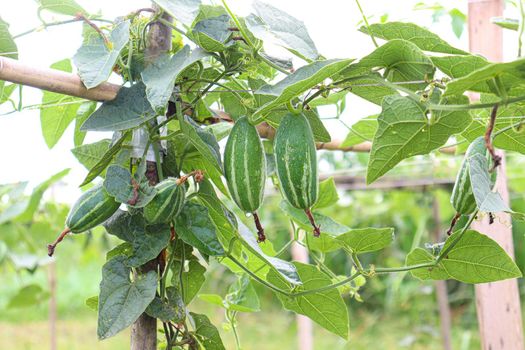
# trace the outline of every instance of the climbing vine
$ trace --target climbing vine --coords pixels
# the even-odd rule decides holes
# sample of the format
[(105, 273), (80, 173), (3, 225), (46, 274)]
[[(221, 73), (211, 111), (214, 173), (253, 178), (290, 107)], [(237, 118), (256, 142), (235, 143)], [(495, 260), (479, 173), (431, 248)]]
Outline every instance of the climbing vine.
[[(86, 88), (97, 89), (115, 74), (123, 82), (115, 99), (101, 103), (44, 91), (41, 107), (42, 132), (48, 147), (54, 147), (72, 121), (76, 122), (73, 153), (89, 171), (81, 186), (87, 190), (73, 206), (62, 233), (48, 248), (49, 255), (61, 249), (60, 242), (100, 225), (123, 242), (109, 251), (102, 272), (99, 295), (88, 300), (98, 311), (98, 337), (105, 340), (130, 326), (144, 313), (160, 321), (158, 336), (166, 348), (224, 349), (219, 333), (207, 316), (191, 312), (192, 302), (203, 284), (210, 261), (215, 259), (239, 277), (225, 296), (201, 295), (202, 299), (223, 307), (240, 348), (236, 314), (261, 309), (253, 283), (260, 283), (276, 294), (284, 308), (306, 316), (346, 340), (349, 334), (349, 318), (342, 295), (350, 292), (355, 296), (366, 280), (383, 274), (409, 271), (418, 279), (454, 279), (468, 283), (483, 283), (522, 276), (519, 268), (495, 241), (469, 227), (479, 213), (506, 212), (521, 221), (524, 216), (508, 207), (493, 187), (501, 159), (496, 149), (525, 154), (525, 140), (521, 131), (525, 93), (525, 59), (504, 63), (493, 63), (452, 46), (433, 33), (412, 23), (391, 22), (365, 25), (358, 30), (371, 38), (377, 48), (360, 59), (331, 59), (319, 53), (304, 24), (292, 16), (258, 0), (253, 3), (254, 12), (245, 17), (235, 15), (224, 0), (221, 5), (206, 5), (197, 0), (154, 0), (155, 8), (143, 8), (111, 21), (89, 13), (72, 0), (39, 1), (42, 26), (12, 37), (8, 24), (0, 20), (0, 56), (18, 59), (15, 39), (52, 26), (83, 23), (83, 39), (74, 57), (56, 63), (51, 68), (72, 72), (72, 63)], [(317, 152), (332, 140), (316, 108), (333, 103), (340, 110), (347, 94), (353, 94), (382, 107), (379, 116), (366, 116), (351, 127), (341, 148), (372, 141), (366, 179), (370, 185), (406, 159), (439, 151), (453, 142), (458, 153), (467, 149), (450, 201), (457, 214), (452, 218), (446, 241), (408, 252), (405, 265), (396, 268), (362, 264), (360, 255), (388, 248), (395, 236), (392, 228), (349, 228), (318, 212), (339, 200), (332, 178), (319, 182)], [(281, 210), (289, 217), (294, 237), (277, 252), (266, 234), (273, 225), (257, 212), (264, 204), (265, 187), (272, 185), (282, 196)], [(344, 251), (354, 267), (344, 276), (335, 275), (319, 257), (340, 250)], [(269, 35), (301, 62), (300, 66), (265, 53), (263, 39)], [(313, 264), (285, 261), (279, 257), (295, 242), (308, 248)], [(11, 97), (18, 85), (1, 81), (0, 103), (12, 103), (15, 112), (33, 106), (16, 105)], [(85, 144), (85, 134), (113, 131), (113, 138)], [(52, 11), (68, 18), (58, 22), (46, 22), (45, 14)], [(470, 103), (465, 92), (480, 93), (480, 102)], [(158, 49), (160, 28), (165, 28), (164, 49)], [(469, 217), (461, 227), (455, 227), (462, 215)], [(254, 222), (239, 216), (246, 213)]]

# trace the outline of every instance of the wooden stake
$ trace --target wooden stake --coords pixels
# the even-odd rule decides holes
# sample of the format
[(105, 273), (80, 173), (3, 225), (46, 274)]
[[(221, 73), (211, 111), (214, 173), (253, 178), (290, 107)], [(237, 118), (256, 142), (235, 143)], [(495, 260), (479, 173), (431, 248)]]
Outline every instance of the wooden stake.
[[(481, 341), (483, 350), (524, 349), (523, 330), (519, 293), (516, 278), (503, 281), (476, 285), (476, 303)], [(469, 0), (468, 17), (470, 51), (484, 56), (493, 61), (503, 61), (503, 40), (501, 28), (491, 23), (489, 18), (503, 15), (504, 0)], [(511, 224), (511, 219), (509, 215), (504, 213), (497, 213), (494, 224), (490, 225), (487, 217), (481, 222), (475, 222), (473, 228), (487, 235), (499, 243), (512, 258), (514, 253)], [(504, 152), (498, 152), (502, 159), (501, 165), (498, 169), (498, 178), (495, 187), (507, 204), (509, 200)]]

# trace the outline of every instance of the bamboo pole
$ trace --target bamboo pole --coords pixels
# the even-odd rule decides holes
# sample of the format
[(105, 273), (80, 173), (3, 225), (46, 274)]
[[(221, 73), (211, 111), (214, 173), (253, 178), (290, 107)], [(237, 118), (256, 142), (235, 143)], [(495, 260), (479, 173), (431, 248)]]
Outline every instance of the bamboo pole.
[[(476, 294), (476, 303), (481, 342), (483, 350), (524, 349), (523, 328), (517, 279), (510, 279), (493, 283), (479, 284), (475, 286)], [(470, 52), (481, 54), (493, 61), (503, 61), (503, 38), (501, 28), (491, 23), (489, 18), (503, 15), (504, 0), (469, 0), (468, 13), (469, 40)], [(498, 213), (493, 224), (489, 223), (487, 217), (481, 222), (475, 222), (473, 227), (498, 242), (512, 258), (514, 253), (511, 224), (511, 217), (505, 213)], [(509, 201), (504, 153), (500, 152), (503, 159), (502, 163), (498, 170), (498, 177), (495, 187), (502, 196), (505, 202)]]

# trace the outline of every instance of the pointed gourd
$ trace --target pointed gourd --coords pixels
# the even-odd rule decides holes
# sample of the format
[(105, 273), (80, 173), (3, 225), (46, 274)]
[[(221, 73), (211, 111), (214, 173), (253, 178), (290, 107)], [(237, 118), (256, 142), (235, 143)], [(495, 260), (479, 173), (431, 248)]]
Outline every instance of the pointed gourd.
[(72, 233), (80, 233), (88, 230), (104, 222), (116, 212), (120, 205), (113, 197), (109, 195), (103, 186), (99, 184), (88, 190), (80, 196), (71, 209), (66, 220), (66, 225)]
[(274, 142), (274, 150), (276, 161), (276, 168), (282, 191), (289, 203), (296, 208), (307, 210), (313, 206), (317, 200), (318, 194), (318, 178), (316, 148), (313, 134), (308, 121), (303, 114), (294, 114), (290, 113), (283, 118), (277, 130)]
[(155, 196), (144, 208), (144, 217), (147, 222), (151, 224), (168, 223), (176, 217), (180, 212), (184, 204), (186, 191), (183, 183), (179, 183), (176, 178), (167, 178), (155, 186), (157, 192)]
[(230, 193), (237, 206), (246, 213), (253, 213), (259, 208), (262, 203), (266, 178), (266, 160), (262, 143), (256, 127), (249, 123), (247, 117), (241, 117), (236, 122), (230, 133), (226, 146), (224, 156), (224, 162), (225, 176)]

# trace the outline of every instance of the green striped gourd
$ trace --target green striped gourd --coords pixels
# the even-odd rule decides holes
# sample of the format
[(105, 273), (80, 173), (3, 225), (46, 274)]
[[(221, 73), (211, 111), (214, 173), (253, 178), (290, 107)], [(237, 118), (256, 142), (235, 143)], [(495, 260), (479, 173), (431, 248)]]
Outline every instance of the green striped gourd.
[(277, 130), (274, 142), (274, 151), (276, 159), (276, 168), (282, 191), (290, 204), (297, 208), (307, 210), (316, 202), (318, 194), (318, 179), (316, 150), (314, 138), (308, 121), (303, 114), (293, 114), (289, 113), (283, 118)]
[(245, 212), (253, 213), (259, 208), (263, 200), (264, 191), (266, 176), (266, 161), (263, 146), (258, 133), (256, 127), (249, 123), (247, 117), (242, 117), (236, 121), (232, 129), (227, 142), (224, 155), (224, 162), (225, 176), (229, 190), (233, 199), (239, 208)]
[(178, 183), (177, 179), (169, 178), (164, 180), (155, 186), (157, 193), (153, 199), (144, 208), (144, 217), (146, 221), (152, 224), (167, 223), (179, 214), (184, 204), (185, 196), (185, 189), (184, 185)]
[[(468, 159), (477, 154), (487, 157), (487, 165), (490, 165), (490, 156), (486, 148), (484, 137), (479, 137), (470, 144), (467, 150), (456, 179), (451, 198), (451, 203), (458, 214), (463, 215), (468, 215), (474, 212), (477, 207), (471, 184), (470, 178), (469, 163)], [(496, 174), (494, 171), (491, 175), (492, 185), (494, 185), (496, 178)]]
[(82, 194), (80, 197), (72, 207), (66, 220), (66, 226), (69, 228), (70, 232), (77, 233), (83, 232), (92, 228), (102, 223), (112, 216), (119, 207), (120, 203), (116, 201), (113, 197), (109, 195), (103, 186), (99, 184)]

